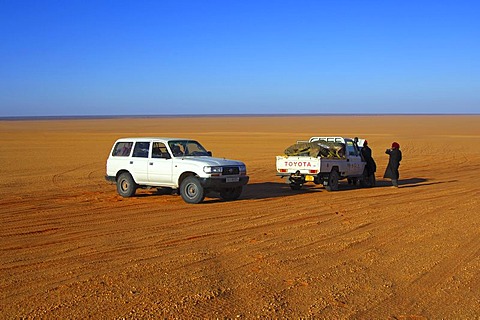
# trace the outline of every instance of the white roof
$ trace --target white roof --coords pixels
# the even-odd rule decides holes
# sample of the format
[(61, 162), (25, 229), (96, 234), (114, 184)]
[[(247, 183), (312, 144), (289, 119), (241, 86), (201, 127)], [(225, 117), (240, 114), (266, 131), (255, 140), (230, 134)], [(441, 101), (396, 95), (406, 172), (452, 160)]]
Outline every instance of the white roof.
[[(324, 141), (333, 142), (345, 143), (345, 140), (354, 140), (354, 138), (340, 137), (336, 136), (338, 137), (331, 136), (333, 137), (311, 137), (309, 140), (309, 142), (314, 142), (320, 140)], [(358, 140), (357, 144), (359, 147), (363, 147), (363, 142), (364, 144), (365, 139), (358, 138)]]
[(163, 141), (182, 140), (190, 140), (197, 141), (194, 139), (182, 138), (162, 137), (123, 137), (125, 138), (120, 138), (116, 140), (119, 141), (130, 141), (134, 142), (139, 141)]
[(345, 139), (349, 139), (350, 138), (337, 137), (333, 136), (331, 137), (311, 137), (309, 140), (309, 142), (312, 142), (320, 140), (330, 142), (334, 142), (345, 143)]

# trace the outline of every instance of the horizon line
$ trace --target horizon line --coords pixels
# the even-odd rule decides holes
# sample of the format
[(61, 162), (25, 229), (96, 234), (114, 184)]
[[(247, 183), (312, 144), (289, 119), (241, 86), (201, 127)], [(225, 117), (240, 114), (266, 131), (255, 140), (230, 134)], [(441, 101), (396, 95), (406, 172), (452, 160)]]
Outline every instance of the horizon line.
[(197, 118), (206, 117), (286, 117), (297, 116), (301, 117), (308, 116), (457, 116), (480, 115), (480, 113), (267, 113), (229, 114), (221, 114), (214, 113), (210, 114), (141, 114), (119, 115), (48, 115), (26, 116), (0, 116), (0, 121), (31, 120), (64, 120), (87, 119), (111, 119), (134, 118), (184, 118), (193, 117)]

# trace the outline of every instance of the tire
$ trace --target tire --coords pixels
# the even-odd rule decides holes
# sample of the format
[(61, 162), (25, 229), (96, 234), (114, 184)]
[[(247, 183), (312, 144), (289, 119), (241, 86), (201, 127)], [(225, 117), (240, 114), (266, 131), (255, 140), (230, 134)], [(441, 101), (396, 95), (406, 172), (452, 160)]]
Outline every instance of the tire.
[(123, 197), (130, 197), (134, 195), (136, 191), (137, 187), (137, 185), (130, 174), (127, 172), (123, 172), (125, 173), (120, 174), (116, 182), (117, 190), (118, 194)]
[(327, 191), (337, 191), (338, 189), (338, 185), (339, 175), (337, 171), (336, 170), (332, 170), (329, 175), (328, 182), (328, 184), (324, 186)]
[(369, 176), (367, 170), (364, 170), (362, 178), (360, 180), (360, 186), (362, 187), (366, 187), (370, 188), (374, 186), (375, 186), (376, 181), (375, 180), (375, 176), (374, 174), (370, 175)]
[(186, 203), (193, 204), (197, 204), (203, 201), (205, 197), (204, 190), (203, 186), (202, 186), (197, 178), (193, 176), (189, 176), (183, 180), (180, 186), (180, 193), (182, 198)]
[(374, 174), (373, 174), (369, 176), (369, 183), (370, 183), (369, 187), (374, 187), (376, 184), (376, 179)]
[(291, 189), (294, 190), (299, 190), (301, 189), (303, 185), (298, 183), (291, 183), (290, 186)]
[(240, 186), (238, 187), (228, 188), (220, 190), (220, 196), (223, 200), (228, 201), (237, 200), (240, 196), (244, 187)]

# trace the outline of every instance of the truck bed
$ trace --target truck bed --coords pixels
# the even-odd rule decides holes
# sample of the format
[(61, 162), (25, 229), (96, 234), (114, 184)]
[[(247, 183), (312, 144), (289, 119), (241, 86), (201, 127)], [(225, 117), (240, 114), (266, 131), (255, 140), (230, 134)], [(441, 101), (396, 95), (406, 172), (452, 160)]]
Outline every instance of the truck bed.
[(299, 172), (300, 174), (311, 175), (315, 175), (319, 173), (329, 173), (333, 167), (337, 167), (339, 172), (341, 176), (346, 171), (347, 161), (346, 159), (340, 159), (336, 158), (332, 159), (319, 157), (299, 156), (276, 156), (276, 161), (277, 175), (286, 176), (295, 173)]

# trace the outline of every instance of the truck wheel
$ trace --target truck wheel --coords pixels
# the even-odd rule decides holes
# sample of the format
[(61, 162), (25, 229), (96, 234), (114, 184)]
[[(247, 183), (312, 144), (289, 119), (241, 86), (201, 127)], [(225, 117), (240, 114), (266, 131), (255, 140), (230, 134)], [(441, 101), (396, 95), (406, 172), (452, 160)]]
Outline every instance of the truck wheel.
[(375, 176), (374, 174), (370, 175), (369, 176), (367, 170), (364, 170), (362, 177), (359, 182), (361, 187), (371, 187), (375, 186)]
[(328, 184), (324, 186), (327, 191), (337, 191), (338, 189), (338, 184), (339, 176), (337, 171), (336, 170), (332, 170), (329, 175), (328, 182)]
[(184, 201), (191, 204), (197, 204), (203, 201), (205, 196), (204, 193), (204, 189), (197, 178), (193, 176), (189, 176), (183, 180), (180, 186), (180, 193)]
[(135, 182), (130, 174), (126, 172), (120, 174), (116, 182), (117, 190), (118, 194), (123, 197), (130, 197), (134, 195), (136, 191), (137, 187), (136, 183)]
[(303, 185), (298, 183), (291, 183), (290, 186), (291, 189), (294, 190), (299, 190), (301, 189)]
[(220, 190), (220, 196), (223, 200), (228, 201), (230, 201), (235, 200), (239, 198), (241, 194), (243, 189), (242, 186), (237, 187), (229, 188), (228, 188)]

